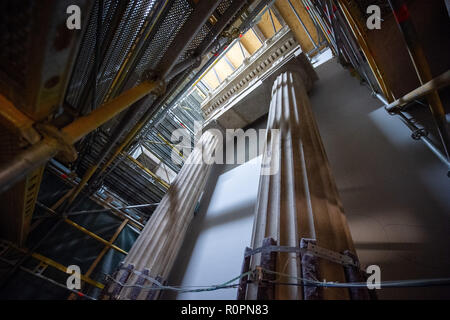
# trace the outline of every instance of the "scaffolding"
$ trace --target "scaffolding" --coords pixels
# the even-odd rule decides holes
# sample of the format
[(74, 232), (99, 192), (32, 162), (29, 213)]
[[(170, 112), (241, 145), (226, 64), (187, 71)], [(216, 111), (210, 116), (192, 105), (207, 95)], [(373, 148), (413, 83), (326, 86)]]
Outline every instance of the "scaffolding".
[[(9, 267), (1, 275), (0, 284), (6, 287), (15, 272), (22, 271), (61, 288), (71, 298), (95, 299), (103, 285), (102, 276), (94, 273), (106, 256), (114, 254), (122, 259), (170, 187), (170, 176), (157, 173), (143, 155), (154, 155), (162, 169), (178, 174), (186, 158), (183, 152), (171, 139), (173, 130), (185, 129), (186, 138), (195, 144), (195, 123), (203, 124), (201, 104), (212, 89), (202, 78), (209, 70), (216, 71), (215, 66), (221, 57), (230, 66), (226, 53), (234, 44), (238, 45), (243, 59), (247, 59), (249, 51), (244, 48), (242, 38), (248, 31), (262, 43), (267, 37), (260, 22), (265, 16), (274, 35), (286, 24), (300, 34), (298, 41), (310, 59), (326, 47), (382, 101), (388, 112), (398, 116), (412, 131), (412, 137), (425, 143), (448, 168), (449, 139), (444, 106), (438, 91), (448, 87), (448, 70), (441, 70), (439, 75), (433, 74), (412, 21), (408, 19), (398, 19), (400, 10), (407, 8), (402, 0), (376, 1), (388, 18), (395, 23), (419, 85), (401, 94), (397, 92), (386, 65), (373, 49), (373, 40), (364, 23), (365, 15), (361, 2), (346, 0), (288, 0), (284, 5), (279, 1), (209, 1), (169, 0), (164, 1), (146, 0), (121, 1), (117, 0), (87, 1), (74, 1), (88, 12), (83, 35), (67, 37), (69, 43), (62, 41), (56, 26), (64, 23), (55, 13), (69, 2), (60, 0), (54, 8), (33, 8), (26, 12), (26, 19), (42, 27), (34, 31), (46, 41), (41, 44), (27, 43), (32, 28), (25, 23), (16, 34), (1, 38), (6, 42), (0, 65), (0, 118), (2, 126), (0, 184), (2, 191), (11, 193), (20, 191), (19, 203), (12, 214), (20, 217), (14, 241), (1, 241), (0, 246), (0, 261)], [(66, 276), (68, 265), (56, 261), (41, 249), (56, 230), (66, 227), (95, 243), (96, 252), (81, 277), (83, 284), (82, 290), (67, 289), (59, 272)], [(424, 96), (437, 129), (420, 126), (405, 114), (413, 104), (421, 108)], [(91, 223), (82, 221), (94, 217), (109, 217), (115, 226), (107, 235), (100, 234)], [(9, 0), (3, 16), (18, 17), (25, 10), (15, 1)], [(55, 181), (52, 190), (39, 189), (42, 178)], [(124, 248), (116, 242), (125, 234), (131, 239)], [(59, 54), (55, 57), (54, 48), (48, 44), (56, 44)], [(64, 70), (55, 70), (55, 65), (65, 65)], [(28, 249), (23, 248), (29, 232)], [(117, 266), (111, 262), (109, 273)], [(38, 10), (45, 11), (46, 15), (36, 14)], [(35, 78), (26, 80), (27, 73)], [(35, 65), (24, 65), (30, 60)]]
[[(412, 132), (412, 139), (421, 140), (449, 170), (449, 133), (448, 122), (445, 118), (445, 111), (438, 90), (448, 86), (448, 70), (440, 70), (441, 74), (432, 75), (429, 63), (406, 2), (401, 0), (360, 1), (338, 0), (302, 0), (310, 15), (323, 28), (329, 47), (333, 48), (341, 63), (351, 70), (352, 74), (356, 75), (362, 83), (368, 86), (373, 96), (379, 98), (389, 113), (398, 116)], [(378, 32), (397, 32), (399, 40), (404, 43), (403, 49), (409, 53), (410, 63), (402, 68), (413, 70), (419, 81), (419, 85), (415, 90), (399, 91), (399, 81), (388, 77), (387, 72), (388, 66), (384, 58), (374, 52), (376, 38), (372, 36), (374, 31), (368, 29), (366, 25), (367, 14), (366, 9), (369, 4), (378, 6), (383, 17), (378, 17), (386, 26), (389, 21), (395, 21), (388, 25), (399, 29), (385, 31), (388, 26)], [(418, 127), (414, 122), (427, 122), (427, 120), (419, 117), (413, 107), (426, 105), (419, 100), (424, 96), (429, 107), (432, 123), (426, 129), (424, 125)], [(390, 57), (389, 65), (400, 65), (399, 58)], [(408, 107), (412, 118), (408, 119), (403, 113)], [(429, 139), (429, 134), (434, 136)]]
[[(195, 80), (217, 58), (214, 53), (222, 51), (240, 34), (231, 32), (235, 28), (245, 24), (246, 31), (269, 1), (258, 1), (254, 7), (245, 1), (204, 1), (197, 3), (185, 0), (164, 1), (144, 0), (129, 1), (107, 0), (89, 2), (80, 0), (77, 4), (87, 13), (81, 39), (73, 39), (65, 57), (72, 53), (66, 65), (73, 68), (73, 72), (66, 72), (64, 82), (56, 78), (44, 85), (57, 91), (60, 101), (46, 109), (39, 109), (39, 117), (32, 116), (22, 108), (21, 96), (10, 95), (11, 89), (1, 88), (2, 105), (10, 105), (8, 109), (2, 108), (1, 119), (8, 121), (8, 130), (12, 130), (29, 144), (24, 151), (15, 150), (16, 161), (2, 161), (1, 178), (3, 191), (25, 177), (36, 187), (24, 197), (32, 200), (34, 214), (30, 224), (31, 233), (27, 242), (28, 249), (16, 259), (5, 258), (6, 264), (12, 266), (0, 277), (3, 288), (11, 285), (14, 274), (20, 270), (46, 280), (56, 286), (65, 287), (60, 275), (53, 279), (47, 266), (66, 273), (68, 265), (54, 260), (42, 251), (61, 230), (71, 229), (76, 239), (91, 239), (98, 250), (93, 261), (82, 268), (88, 270), (82, 275), (83, 287), (81, 291), (71, 291), (70, 299), (78, 297), (95, 298), (99, 292), (90, 293), (93, 288), (102, 289), (102, 280), (92, 278), (94, 271), (112, 251), (124, 258), (128, 249), (116, 244), (117, 239), (124, 236), (136, 238), (162, 197), (170, 187), (170, 183), (148, 168), (148, 164), (132, 156), (138, 148), (144, 148), (158, 159), (163, 167), (177, 173), (183, 165), (185, 156), (178, 150), (178, 161), (170, 162), (170, 156), (177, 147), (171, 142), (171, 132), (178, 128), (186, 129), (190, 138), (194, 136), (194, 124), (203, 120), (200, 109), (202, 97), (192, 88)], [(82, 219), (98, 219), (108, 217), (119, 223), (111, 235), (101, 235), (93, 223), (87, 223)], [(43, 23), (42, 34), (50, 38), (58, 35), (51, 23), (60, 21), (48, 19)], [(38, 191), (42, 174), (48, 187), (51, 179), (60, 189)], [(8, 13), (11, 17), (24, 11), (18, 6), (11, 5)], [(15, 250), (8, 241), (8, 248), (1, 252), (8, 255)], [(30, 175), (34, 169), (39, 169), (40, 176), (36, 177)], [(28, 268), (35, 262), (39, 262), (40, 268)], [(54, 12), (58, 8), (39, 8)], [(40, 52), (41, 47), (29, 52)], [(109, 264), (114, 269), (118, 262)], [(62, 7), (66, 3), (62, 1), (57, 4)]]

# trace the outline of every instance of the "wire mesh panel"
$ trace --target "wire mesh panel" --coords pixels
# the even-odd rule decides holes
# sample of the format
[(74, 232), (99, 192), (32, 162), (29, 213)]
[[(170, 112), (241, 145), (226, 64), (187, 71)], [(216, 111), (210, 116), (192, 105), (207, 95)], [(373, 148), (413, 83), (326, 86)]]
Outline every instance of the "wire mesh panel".
[(140, 62), (138, 64), (135, 70), (135, 73), (139, 78), (145, 70), (154, 70), (175, 37), (186, 21), (189, 17), (193, 10), (190, 4), (187, 0), (175, 0), (163, 22), (159, 27), (153, 39), (148, 47), (145, 51)]
[[(115, 0), (113, 1), (106, 1), (103, 10), (102, 29), (99, 36), (97, 33), (98, 1), (95, 8), (91, 13), (87, 32), (84, 38), (81, 51), (77, 60), (76, 71), (73, 77), (66, 100), (72, 107), (79, 108), (82, 101), (81, 95), (87, 93), (83, 91), (87, 86), (91, 85), (87, 83), (90, 78), (94, 67), (96, 44), (98, 41), (101, 46), (107, 45), (108, 47), (101, 62), (96, 80), (97, 85), (96, 92), (96, 105), (100, 104), (104, 99), (107, 93), (130, 51), (134, 46), (135, 42), (139, 40), (140, 31), (143, 26), (146, 19), (149, 19), (157, 1), (155, 0), (139, 0), (129, 1), (123, 9), (124, 1)], [(117, 15), (120, 15), (120, 19), (117, 23)], [(109, 38), (111, 43), (106, 43)]]
[(230, 0), (223, 0), (225, 1), (221, 1), (221, 2), (218, 6), (216, 10), (218, 11), (220, 15), (223, 15), (225, 12), (229, 7), (232, 3), (234, 1)]
[(210, 32), (211, 31), (211, 27), (209, 23), (206, 23), (206, 24), (202, 26), (199, 32), (196, 36), (192, 41), (185, 52), (178, 58), (177, 63), (179, 63), (183, 61), (192, 54), (193, 50), (195, 50), (202, 42)]
[(121, 69), (129, 52), (134, 46), (135, 43), (140, 40), (140, 31), (156, 2), (155, 0), (136, 0), (130, 2), (120, 23), (117, 31), (114, 37), (110, 47), (103, 62), (98, 79), (97, 103), (101, 103), (104, 99), (108, 89), (113, 85), (113, 81), (117, 74)]
[(99, 5), (100, 1), (95, 1), (95, 4), (90, 14), (86, 32), (83, 38), (72, 76), (67, 92), (65, 100), (69, 105), (75, 108), (81, 108), (80, 104), (84, 88), (92, 84), (88, 83), (94, 65), (95, 55), (95, 49), (97, 41), (99, 41), (98, 45), (105, 45), (106, 35), (114, 31), (113, 19), (120, 12), (120, 0), (105, 0), (103, 9), (102, 30), (100, 30), (100, 34), (97, 34), (98, 16)]

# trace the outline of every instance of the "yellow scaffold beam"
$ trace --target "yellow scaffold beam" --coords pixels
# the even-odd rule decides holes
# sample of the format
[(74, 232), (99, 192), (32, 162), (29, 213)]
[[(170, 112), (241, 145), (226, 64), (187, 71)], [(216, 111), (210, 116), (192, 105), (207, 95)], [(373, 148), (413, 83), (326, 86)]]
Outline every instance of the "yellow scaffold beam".
[[(67, 273), (67, 267), (41, 254), (33, 252), (31, 255), (33, 258), (62, 272)], [(101, 289), (105, 288), (103, 284), (92, 279), (88, 276), (81, 274), (83, 275), (80, 275), (81, 280), (100, 289)], [(8, 246), (23, 253), (28, 253), (28, 250), (24, 248), (20, 248), (11, 243), (8, 243)]]
[(159, 133), (157, 134), (160, 139), (166, 144), (174, 150), (177, 151), (178, 154), (183, 158), (184, 158), (184, 156), (182, 152), (178, 150), (175, 146), (166, 139)]
[(138, 166), (143, 170), (150, 175), (162, 185), (167, 189), (171, 186), (163, 180), (161, 178), (151, 171), (141, 163), (140, 162), (129, 155), (126, 157)]
[(63, 220), (68, 224), (71, 225), (77, 229), (88, 235), (94, 239), (102, 243), (106, 246), (108, 246), (117, 251), (126, 255), (128, 254), (126, 251), (113, 244), (110, 243), (106, 240), (102, 238), (94, 233), (79, 225), (73, 221), (67, 218)]
[(103, 104), (87, 115), (76, 119), (75, 121), (60, 130), (49, 127), (41, 127), (45, 132), (45, 138), (41, 140), (16, 156), (0, 167), (0, 192), (6, 190), (33, 170), (43, 164), (61, 150), (73, 157), (74, 150), (72, 145), (78, 141), (86, 135), (110, 120), (150, 93), (154, 93), (159, 94), (164, 86), (163, 81), (144, 81), (137, 86), (126, 91), (117, 97)]

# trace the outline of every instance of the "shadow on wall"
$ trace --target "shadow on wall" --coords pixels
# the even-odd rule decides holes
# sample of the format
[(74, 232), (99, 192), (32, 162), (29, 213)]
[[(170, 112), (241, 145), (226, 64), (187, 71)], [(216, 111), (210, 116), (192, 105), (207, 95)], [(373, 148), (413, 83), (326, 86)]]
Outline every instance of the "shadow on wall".
[[(240, 275), (245, 247), (250, 245), (253, 223), (253, 217), (259, 178), (260, 163), (261, 157), (257, 157), (239, 166), (230, 169), (228, 165), (215, 165), (207, 184), (198, 212), (189, 228), (187, 236), (179, 255), (176, 260), (169, 279), (169, 284), (188, 286), (220, 284)], [(161, 299), (236, 299), (237, 289), (232, 288), (217, 291), (193, 293), (187, 293), (165, 292)]]
[[(365, 265), (376, 264), (381, 267), (382, 280), (393, 280), (450, 277), (450, 258), (448, 254), (450, 247), (450, 179), (446, 177), (447, 170), (422, 143), (411, 139), (410, 132), (400, 120), (387, 114), (379, 101), (371, 97), (368, 89), (362, 85), (333, 60), (318, 67), (317, 71), (320, 79), (317, 83), (310, 98), (324, 144), (341, 197), (360, 260)], [(380, 299), (397, 298), (450, 298), (450, 287), (434, 287), (430, 288), (386, 289), (377, 292)]]

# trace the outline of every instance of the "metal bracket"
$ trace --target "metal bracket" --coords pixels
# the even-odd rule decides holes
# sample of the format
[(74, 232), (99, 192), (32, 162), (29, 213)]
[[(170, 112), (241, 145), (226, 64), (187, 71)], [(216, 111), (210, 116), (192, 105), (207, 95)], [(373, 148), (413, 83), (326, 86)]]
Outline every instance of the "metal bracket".
[(47, 124), (42, 124), (38, 123), (35, 127), (43, 136), (52, 139), (56, 141), (57, 145), (65, 160), (72, 162), (76, 160), (78, 154), (75, 148), (72, 144), (70, 138), (65, 135), (62, 131), (55, 127)]
[(129, 264), (125, 267), (122, 263), (122, 265), (118, 271), (118, 272), (123, 271), (122, 275), (121, 276), (117, 281), (121, 284), (116, 283), (113, 283), (115, 286), (111, 293), (111, 298), (115, 300), (117, 300), (121, 292), (122, 288), (124, 288), (120, 285), (125, 283), (132, 272), (134, 268), (134, 264)]
[(166, 90), (166, 84), (164, 80), (160, 80), (156, 71), (151, 69), (149, 69), (142, 72), (141, 79), (140, 77), (141, 82), (149, 81), (150, 82), (158, 82), (158, 85), (150, 92), (158, 96), (162, 95)]
[(310, 246), (308, 242), (308, 247), (304, 248), (284, 246), (277, 246), (271, 245), (257, 248), (245, 253), (245, 257), (249, 256), (264, 252), (295, 252), (299, 254), (304, 254), (308, 253), (331, 261), (343, 265), (350, 265), (354, 266), (359, 267), (358, 263), (354, 262), (352, 258), (333, 251), (328, 249), (322, 248), (316, 245), (311, 244)]
[(426, 137), (428, 136), (428, 132), (425, 128), (422, 128), (414, 130), (411, 134), (412, 139), (416, 140), (420, 140), (421, 137)]
[(197, 56), (195, 59), (195, 61), (193, 65), (192, 66), (193, 69), (195, 69), (199, 67), (200, 67), (202, 60), (201, 56)]
[[(158, 297), (160, 293), (160, 290), (149, 290), (149, 291), (146, 297), (146, 300), (156, 300)], [(158, 276), (154, 279), (164, 285), (166, 284), (166, 281), (160, 276)], [(156, 288), (156, 284), (152, 284), (152, 288)]]
[(162, 80), (160, 80), (158, 86), (155, 87), (152, 91), (152, 93), (158, 96), (159, 96), (163, 95), (166, 91), (166, 82)]
[[(320, 273), (319, 258), (311, 252), (306, 251), (306, 253), (301, 255), (301, 268), (302, 278), (311, 281), (316, 281), (320, 277)], [(319, 300), (323, 299), (323, 288), (316, 286), (303, 286), (303, 296), (304, 300)], [(300, 241), (300, 248), (307, 248), (309, 243), (316, 245), (316, 239), (308, 239), (302, 238)]]
[(320, 247), (310, 242), (308, 242), (307, 248), (306, 248), (308, 252), (318, 257), (326, 259), (342, 265), (352, 265), (358, 267), (358, 263), (357, 263), (350, 257), (346, 255), (341, 254), (331, 250)]
[(230, 42), (239, 37), (240, 33), (241, 33), (239, 29), (235, 27), (232, 30), (228, 31), (223, 31), (221, 34), (222, 37), (227, 38)]
[(134, 300), (136, 300), (142, 290), (142, 286), (144, 285), (146, 279), (144, 278), (149, 275), (150, 272), (149, 269), (144, 269), (142, 273), (138, 275), (138, 278), (136, 282), (135, 283), (136, 287), (133, 288), (129, 296), (129, 299)]
[[(276, 262), (277, 256), (276, 252), (272, 251), (263, 251), (261, 254), (260, 268), (258, 274), (258, 279), (257, 300), (273, 300), (275, 295), (275, 287), (273, 283), (268, 282), (264, 282), (261, 280), (265, 279), (269, 281), (274, 281), (277, 277), (272, 273), (268, 273), (261, 269), (276, 271)], [(263, 240), (262, 247), (276, 246), (277, 242), (272, 238), (264, 238)]]
[(141, 81), (155, 81), (157, 78), (157, 73), (156, 71), (151, 69), (146, 69), (148, 70), (144, 70), (141, 75)]

